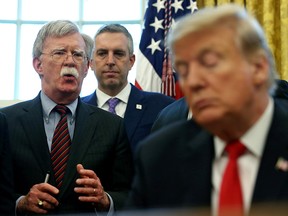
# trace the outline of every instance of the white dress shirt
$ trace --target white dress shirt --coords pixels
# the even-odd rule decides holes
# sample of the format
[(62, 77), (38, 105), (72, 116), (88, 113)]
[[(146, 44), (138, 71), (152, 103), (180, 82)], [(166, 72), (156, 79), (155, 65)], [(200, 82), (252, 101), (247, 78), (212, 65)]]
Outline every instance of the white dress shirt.
[[(121, 117), (124, 118), (125, 113), (128, 102), (129, 97), (131, 90), (131, 86), (128, 82), (127, 84), (122, 91), (118, 93), (115, 97), (119, 99), (121, 99), (115, 108), (115, 110), (116, 114)], [(98, 107), (104, 110), (108, 111), (109, 106), (107, 102), (111, 97), (102, 91), (101, 91), (98, 87), (96, 91), (97, 97), (97, 101)]]
[[(248, 213), (250, 208), (251, 203), (260, 162), (267, 137), (268, 132), (271, 124), (273, 115), (274, 107), (273, 99), (271, 97), (265, 111), (258, 121), (239, 139), (247, 147), (247, 152), (238, 159), (238, 164), (240, 179), (242, 190), (243, 200), (245, 212)], [(228, 157), (224, 150), (226, 143), (218, 137), (214, 137), (215, 154), (215, 158), (213, 162), (212, 173), (212, 182), (213, 186), (212, 195), (212, 207), (213, 215), (217, 215), (216, 213), (218, 209), (220, 186), (222, 179), (222, 177), (228, 161)]]

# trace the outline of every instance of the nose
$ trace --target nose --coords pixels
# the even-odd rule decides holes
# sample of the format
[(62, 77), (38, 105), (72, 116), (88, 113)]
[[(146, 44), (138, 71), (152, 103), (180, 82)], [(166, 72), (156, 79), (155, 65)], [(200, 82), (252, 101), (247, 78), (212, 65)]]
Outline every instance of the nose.
[(64, 63), (67, 64), (73, 64), (71, 63), (75, 64), (76, 64), (76, 63), (73, 58), (73, 55), (71, 54), (66, 54), (66, 57)]
[(188, 74), (186, 79), (186, 83), (190, 89), (195, 90), (193, 91), (198, 91), (204, 87), (205, 83), (205, 75), (204, 71), (202, 71), (200, 66), (196, 63), (198, 62), (190, 62), (188, 68)]
[(108, 53), (107, 60), (107, 65), (112, 66), (110, 65), (115, 65), (115, 61), (114, 54), (112, 53)]

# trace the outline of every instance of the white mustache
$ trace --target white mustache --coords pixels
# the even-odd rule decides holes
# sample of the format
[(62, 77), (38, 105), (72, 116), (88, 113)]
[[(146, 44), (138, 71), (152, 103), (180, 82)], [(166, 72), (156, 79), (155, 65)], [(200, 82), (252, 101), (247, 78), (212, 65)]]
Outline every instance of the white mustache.
[(79, 74), (77, 70), (78, 69), (76, 69), (72, 67), (73, 68), (67, 67), (63, 67), (61, 70), (60, 75), (62, 76), (67, 75), (71, 75), (75, 77), (76, 78), (80, 77), (79, 76)]

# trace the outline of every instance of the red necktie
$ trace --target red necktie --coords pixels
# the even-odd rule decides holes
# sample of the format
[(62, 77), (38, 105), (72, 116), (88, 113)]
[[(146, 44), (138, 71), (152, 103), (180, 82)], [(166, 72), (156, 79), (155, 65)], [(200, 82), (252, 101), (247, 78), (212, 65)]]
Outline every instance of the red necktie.
[(227, 144), (225, 149), (228, 153), (229, 157), (229, 160), (224, 173), (220, 189), (219, 204), (219, 216), (240, 216), (244, 215), (243, 199), (242, 194), (241, 184), (239, 176), (238, 171), (237, 159), (246, 151), (246, 147), (238, 140), (231, 143)]
[(55, 106), (54, 110), (59, 113), (61, 117), (55, 129), (52, 142), (51, 151), (51, 157), (54, 174), (56, 180), (57, 186), (59, 189), (61, 187), (64, 174), (67, 163), (70, 148), (71, 144), (71, 141), (68, 129), (67, 118), (68, 109), (66, 106), (62, 105), (59, 105)]

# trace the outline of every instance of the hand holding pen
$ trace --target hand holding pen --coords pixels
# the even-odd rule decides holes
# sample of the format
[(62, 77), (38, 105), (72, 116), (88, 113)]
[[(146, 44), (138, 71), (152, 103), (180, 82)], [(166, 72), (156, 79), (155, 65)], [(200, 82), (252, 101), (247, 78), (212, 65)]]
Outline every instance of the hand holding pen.
[[(48, 183), (50, 175), (50, 172), (48, 171), (45, 177), (44, 183)], [(38, 206), (41, 206), (39, 207), (43, 206), (43, 201), (41, 200), (38, 201)]]
[(48, 213), (49, 210), (55, 209), (56, 205), (57, 207), (59, 203), (58, 200), (54, 197), (60, 192), (57, 188), (52, 185), (47, 182), (49, 182), (50, 174), (48, 171), (44, 179), (43, 183), (36, 184), (32, 186), (32, 187), (26, 196), (21, 197), (17, 205), (17, 212), (22, 213), (31, 213), (44, 214)]

